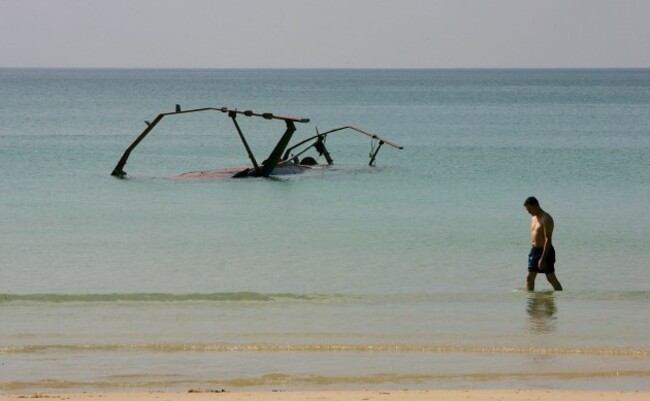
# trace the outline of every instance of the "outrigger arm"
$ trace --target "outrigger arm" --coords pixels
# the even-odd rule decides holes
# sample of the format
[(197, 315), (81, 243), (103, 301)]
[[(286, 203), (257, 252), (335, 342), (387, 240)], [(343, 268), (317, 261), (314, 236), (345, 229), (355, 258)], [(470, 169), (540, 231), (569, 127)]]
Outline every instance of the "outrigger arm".
[(324, 144), (325, 138), (330, 134), (339, 131), (350, 129), (367, 136), (378, 141), (378, 146), (371, 151), (369, 165), (373, 166), (378, 152), (383, 144), (387, 144), (398, 149), (403, 149), (403, 146), (385, 139), (356, 127), (352, 126), (346, 126), (337, 128), (315, 135), (300, 142), (287, 149), (283, 158), (286, 160), (293, 149), (298, 148), (306, 143), (317, 139), (313, 144), (302, 150), (298, 155), (303, 153), (310, 148), (314, 147), (318, 153), (324, 155), (329, 165), (333, 165), (333, 161)]

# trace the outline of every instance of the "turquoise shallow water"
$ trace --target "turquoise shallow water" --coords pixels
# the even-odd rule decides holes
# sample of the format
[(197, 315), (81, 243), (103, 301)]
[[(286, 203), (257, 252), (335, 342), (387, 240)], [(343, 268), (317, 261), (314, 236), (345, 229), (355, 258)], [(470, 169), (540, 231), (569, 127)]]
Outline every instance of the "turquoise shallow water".
[[(187, 388), (200, 385), (236, 388), (342, 388), (493, 387), (647, 389), (650, 285), (648, 279), (650, 172), (650, 71), (640, 70), (21, 70), (0, 69), (0, 221), (0, 391), (48, 389)], [(355, 125), (402, 144), (404, 151), (383, 147), (374, 168), (367, 166), (370, 139), (350, 134), (330, 138), (328, 146), (337, 164), (302, 175), (272, 179), (177, 181), (165, 178), (186, 171), (245, 165), (248, 161), (230, 120), (220, 113), (168, 117), (133, 153), (126, 167), (129, 179), (119, 180), (109, 175), (124, 150), (159, 112), (173, 111), (175, 103), (187, 108), (228, 106), (311, 118), (310, 124), (299, 124), (296, 139), (343, 125)], [(567, 291), (555, 295), (542, 277), (538, 277), (539, 294), (523, 293), (530, 219), (521, 205), (528, 195), (536, 195), (556, 220), (557, 274)], [(262, 159), (283, 131), (283, 123), (243, 118), (239, 120), (257, 156)]]

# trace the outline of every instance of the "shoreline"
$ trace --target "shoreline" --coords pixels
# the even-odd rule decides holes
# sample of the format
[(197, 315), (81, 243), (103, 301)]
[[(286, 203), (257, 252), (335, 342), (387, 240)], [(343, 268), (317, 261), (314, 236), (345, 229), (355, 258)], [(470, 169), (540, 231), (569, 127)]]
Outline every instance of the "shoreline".
[(224, 392), (220, 390), (208, 390), (196, 389), (185, 392), (94, 392), (72, 393), (28, 393), (0, 394), (0, 401), (23, 401), (27, 399), (54, 399), (73, 401), (145, 401), (197, 401), (218, 399), (222, 401), (300, 401), (305, 400), (338, 401), (421, 401), (435, 399), (450, 401), (595, 401), (640, 401), (650, 399), (650, 391), (582, 391), (560, 390), (477, 390), (463, 389), (443, 390), (437, 389), (431, 390), (367, 391), (265, 391), (243, 392)]

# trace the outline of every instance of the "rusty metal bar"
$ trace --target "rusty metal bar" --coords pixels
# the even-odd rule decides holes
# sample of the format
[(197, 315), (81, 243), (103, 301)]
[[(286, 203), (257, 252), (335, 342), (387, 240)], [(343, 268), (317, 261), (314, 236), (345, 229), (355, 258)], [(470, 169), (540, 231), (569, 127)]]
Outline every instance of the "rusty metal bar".
[(228, 114), (231, 118), (241, 139), (249, 157), (253, 165), (256, 170), (259, 169), (258, 163), (257, 162), (243, 134), (242, 130), (241, 130), (237, 121), (236, 118), (237, 113), (234, 111), (229, 111)]

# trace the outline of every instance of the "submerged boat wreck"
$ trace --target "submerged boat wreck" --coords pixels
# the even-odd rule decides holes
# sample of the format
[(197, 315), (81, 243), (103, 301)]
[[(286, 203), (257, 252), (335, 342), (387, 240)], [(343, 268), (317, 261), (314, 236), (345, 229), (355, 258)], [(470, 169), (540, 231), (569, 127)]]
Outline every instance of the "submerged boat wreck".
[[(377, 155), (383, 144), (402, 150), (402, 146), (356, 127), (350, 126), (339, 127), (322, 133), (318, 132), (313, 136), (291, 145), (291, 140), (296, 129), (296, 124), (309, 122), (309, 118), (302, 118), (278, 115), (271, 113), (258, 113), (250, 110), (242, 111), (225, 107), (218, 108), (210, 107), (194, 109), (182, 110), (180, 105), (176, 105), (175, 111), (160, 114), (151, 122), (146, 121), (147, 127), (125, 151), (110, 175), (123, 179), (126, 175), (124, 168), (132, 152), (138, 145), (156, 126), (164, 117), (181, 114), (212, 111), (217, 111), (227, 114), (232, 120), (252, 165), (243, 167), (236, 167), (212, 170), (188, 172), (172, 177), (178, 179), (236, 178), (255, 177), (267, 177), (271, 175), (298, 174), (314, 168), (319, 165), (315, 157), (305, 156), (308, 151), (314, 151), (317, 157), (324, 157), (327, 165), (334, 165), (333, 159), (325, 144), (327, 137), (334, 133), (349, 130), (370, 137), (373, 142), (368, 165), (373, 166)], [(281, 120), (285, 122), (286, 129), (271, 152), (261, 164), (257, 161), (237, 120), (237, 116), (258, 117), (268, 120)]]

